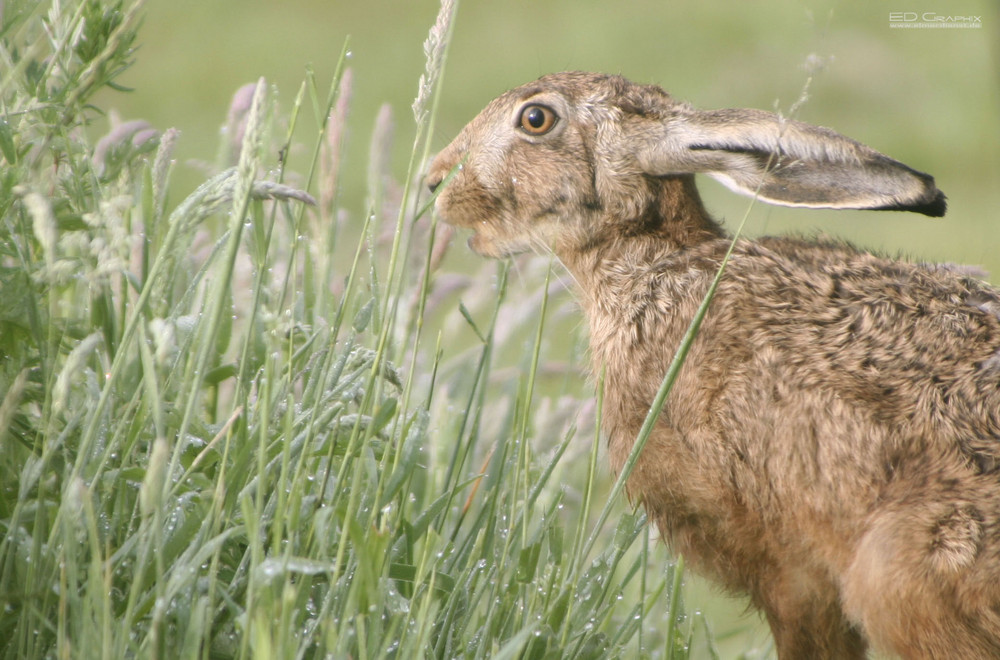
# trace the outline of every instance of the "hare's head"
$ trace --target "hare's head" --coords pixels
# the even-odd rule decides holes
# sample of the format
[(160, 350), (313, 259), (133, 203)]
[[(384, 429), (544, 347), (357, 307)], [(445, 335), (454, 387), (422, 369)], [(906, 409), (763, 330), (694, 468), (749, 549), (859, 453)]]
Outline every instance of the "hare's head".
[(831, 130), (789, 120), (772, 113), (743, 109), (700, 111), (672, 98), (658, 87), (633, 84), (621, 77), (577, 72), (553, 74), (507, 92), (489, 104), (433, 162), (427, 182), (434, 190), (453, 173), (437, 199), (437, 210), (446, 222), (476, 230), (469, 244), (483, 255), (500, 256), (542, 246), (562, 252), (582, 249), (603, 233), (628, 234), (666, 226), (668, 236), (697, 238), (708, 224), (693, 184), (693, 173), (707, 173), (735, 190), (773, 204), (820, 208), (855, 208), (909, 210), (940, 217), (945, 211), (944, 197), (931, 178)]

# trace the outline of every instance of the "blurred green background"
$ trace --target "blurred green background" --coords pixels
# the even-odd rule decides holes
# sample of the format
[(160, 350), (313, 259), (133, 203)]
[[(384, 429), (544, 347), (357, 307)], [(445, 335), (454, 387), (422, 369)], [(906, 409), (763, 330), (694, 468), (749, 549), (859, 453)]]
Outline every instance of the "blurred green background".
[[(819, 59), (827, 65), (816, 74), (798, 118), (831, 127), (933, 176), (949, 197), (950, 211), (943, 221), (896, 213), (808, 212), (759, 206), (753, 212), (750, 232), (821, 231), (850, 238), (867, 247), (918, 258), (978, 264), (1000, 276), (1000, 14), (996, 0), (865, 2), (780, 0), (765, 2), (627, 0), (612, 3), (589, 0), (505, 1), (466, 0), (460, 4), (435, 135), (441, 147), (490, 99), (503, 90), (555, 70), (582, 69), (621, 73), (634, 80), (660, 84), (670, 92), (701, 107), (739, 106), (787, 110), (800, 95), (808, 75), (806, 61)], [(290, 106), (308, 65), (312, 65), (322, 86), (329, 80), (345, 39), (349, 37), (354, 83), (344, 195), (363, 190), (369, 136), (378, 106), (388, 101), (396, 116), (398, 176), (402, 176), (412, 137), (410, 108), (423, 67), (422, 43), (438, 9), (434, 0), (332, 0), (150, 0), (137, 65), (121, 79), (136, 92), (102, 98), (101, 107), (117, 107), (125, 118), (144, 118), (160, 128), (174, 126), (182, 129), (177, 176), (193, 187), (202, 176), (189, 162), (214, 158), (229, 101), (236, 88), (263, 75), (278, 87), (284, 109)], [(981, 16), (980, 29), (889, 29), (890, 10)], [(711, 181), (701, 184), (710, 208), (732, 227), (742, 216), (747, 203)]]
[[(554, 70), (581, 69), (620, 73), (636, 81), (655, 83), (700, 107), (749, 107), (788, 110), (801, 94), (815, 62), (823, 62), (796, 117), (833, 128), (933, 176), (949, 197), (950, 209), (944, 220), (899, 213), (802, 211), (757, 205), (751, 213), (750, 233), (821, 232), (847, 238), (870, 248), (914, 258), (981, 265), (1000, 283), (1000, 14), (996, 0), (794, 1), (749, 2), (637, 0), (598, 2), (592, 0), (504, 1), (465, 0), (460, 4), (434, 136), (437, 147), (443, 147), (488, 101), (502, 91)], [(315, 69), (321, 88), (327, 85), (345, 40), (349, 37), (354, 82), (342, 195), (350, 217), (362, 217), (369, 139), (379, 106), (389, 102), (396, 120), (395, 175), (402, 178), (413, 137), (411, 106), (424, 64), (422, 43), (438, 9), (435, 1), (347, 0), (149, 0), (137, 63), (120, 81), (136, 91), (106, 95), (97, 105), (116, 108), (124, 119), (145, 119), (157, 127), (182, 129), (174, 175), (183, 191), (192, 188), (205, 177), (197, 162), (215, 160), (230, 99), (237, 88), (262, 76), (278, 87), (281, 108), (289, 109), (309, 64)], [(980, 29), (889, 29), (890, 10), (981, 16)], [(701, 186), (709, 208), (732, 228), (742, 218), (748, 202), (706, 179)], [(721, 606), (738, 615), (745, 606), (734, 602)], [(453, 250), (448, 258), (460, 264), (464, 250)], [(696, 586), (692, 604), (698, 604), (704, 586)]]
[[(759, 206), (753, 212), (750, 232), (821, 231), (850, 238), (865, 246), (915, 258), (979, 264), (1000, 277), (1000, 14), (996, 0), (865, 2), (780, 0), (765, 2), (626, 0), (612, 3), (589, 0), (505, 1), (464, 0), (460, 4), (435, 134), (435, 144), (442, 146), (497, 93), (555, 70), (582, 69), (621, 73), (637, 81), (656, 83), (700, 107), (790, 108), (804, 88), (809, 60), (826, 62), (813, 81), (799, 119), (832, 127), (933, 176), (949, 197), (950, 211), (943, 221), (896, 213), (808, 212)], [(150, 0), (137, 63), (121, 80), (136, 91), (102, 98), (101, 106), (117, 108), (125, 118), (144, 118), (160, 128), (174, 126), (182, 129), (177, 176), (192, 188), (203, 176), (189, 162), (214, 159), (231, 94), (241, 85), (264, 76), (278, 87), (284, 109), (290, 106), (308, 65), (314, 66), (321, 86), (327, 84), (345, 39), (349, 37), (354, 84), (344, 195), (363, 197), (368, 141), (377, 108), (389, 102), (396, 117), (398, 176), (402, 175), (412, 139), (411, 105), (423, 67), (422, 43), (438, 9), (434, 0), (332, 0)], [(889, 29), (890, 10), (981, 16), (980, 29)], [(733, 226), (743, 215), (747, 203), (711, 181), (701, 184), (710, 209)]]

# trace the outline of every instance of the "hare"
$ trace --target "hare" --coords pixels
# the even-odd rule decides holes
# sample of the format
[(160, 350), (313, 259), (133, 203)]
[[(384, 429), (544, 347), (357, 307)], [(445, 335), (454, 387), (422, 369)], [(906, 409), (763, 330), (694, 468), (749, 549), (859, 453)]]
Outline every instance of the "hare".
[[(906, 658), (1000, 658), (1000, 293), (960, 269), (891, 260), (836, 241), (781, 237), (739, 241), (691, 351), (627, 485), (676, 552), (730, 590), (747, 593), (770, 623), (779, 658), (861, 658), (869, 649)], [(433, 192), (448, 178), (435, 203), (440, 219), (472, 230), (471, 249), (495, 258), (530, 249), (551, 250), (574, 277), (589, 326), (593, 369), (604, 372), (604, 427), (613, 471), (620, 471), (678, 345), (732, 240), (704, 210), (693, 177), (700, 172), (769, 203), (800, 207), (904, 210), (942, 217), (947, 203), (932, 178), (835, 132), (761, 111), (741, 109), (699, 111), (656, 87), (634, 84), (620, 77), (577, 72), (553, 74), (503, 94), (487, 106), (432, 163), (427, 182)]]

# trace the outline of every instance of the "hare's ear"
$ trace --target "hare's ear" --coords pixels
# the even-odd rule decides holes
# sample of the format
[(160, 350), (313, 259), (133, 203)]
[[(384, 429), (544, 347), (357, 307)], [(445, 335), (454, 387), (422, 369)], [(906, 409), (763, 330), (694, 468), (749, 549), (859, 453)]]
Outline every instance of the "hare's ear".
[(658, 139), (636, 150), (641, 165), (649, 174), (705, 173), (719, 180), (732, 189), (773, 204), (817, 208), (880, 209), (913, 211), (936, 217), (945, 215), (945, 195), (935, 186), (933, 177), (910, 168), (832, 130), (782, 118), (775, 114), (757, 110), (729, 109), (710, 111), (683, 111), (665, 120)]

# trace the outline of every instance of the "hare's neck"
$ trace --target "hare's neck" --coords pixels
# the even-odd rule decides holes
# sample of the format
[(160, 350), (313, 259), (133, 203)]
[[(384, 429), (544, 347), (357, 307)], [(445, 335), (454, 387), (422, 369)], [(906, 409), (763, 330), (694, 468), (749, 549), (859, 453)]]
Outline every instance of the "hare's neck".
[[(590, 327), (592, 360), (596, 371), (606, 370), (607, 378), (619, 384), (613, 393), (640, 406), (649, 404), (672, 352), (663, 348), (677, 345), (728, 244), (720, 227), (707, 216), (689, 179), (666, 182), (690, 186), (690, 190), (671, 190), (674, 199), (664, 199), (657, 216), (648, 218), (644, 226), (623, 230), (621, 221), (606, 220), (609, 231), (592, 236), (587, 249), (559, 256), (578, 284), (580, 302)], [(620, 400), (619, 405), (627, 407), (632, 403)]]
[(624, 294), (621, 287), (632, 288), (649, 277), (663, 278), (656, 271), (686, 252), (695, 251), (725, 235), (721, 228), (706, 212), (691, 175), (659, 178), (656, 198), (650, 201), (642, 217), (627, 221), (608, 215), (598, 217), (591, 223), (586, 242), (557, 250), (558, 255), (578, 283), (584, 307), (616, 307)]

